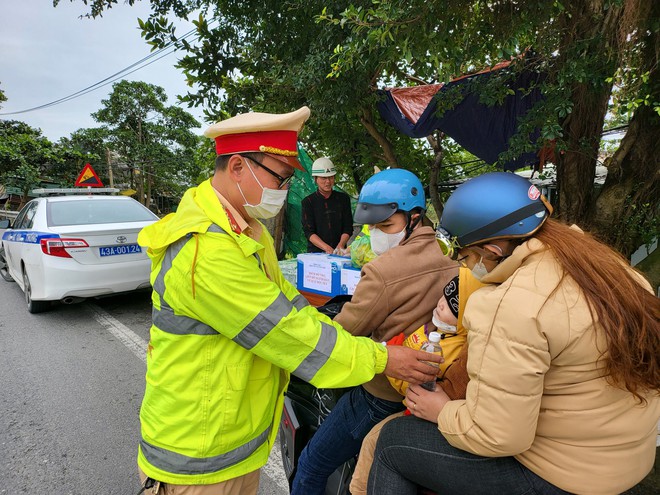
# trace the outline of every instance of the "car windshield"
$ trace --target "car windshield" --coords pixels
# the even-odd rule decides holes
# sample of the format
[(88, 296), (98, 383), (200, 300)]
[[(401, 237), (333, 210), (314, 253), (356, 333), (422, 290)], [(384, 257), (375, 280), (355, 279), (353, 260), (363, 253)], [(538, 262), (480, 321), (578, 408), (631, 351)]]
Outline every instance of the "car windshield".
[(158, 219), (153, 213), (140, 204), (134, 201), (96, 200), (88, 201), (73, 201), (49, 202), (47, 210), (48, 226), (62, 226), (117, 223), (150, 221)]

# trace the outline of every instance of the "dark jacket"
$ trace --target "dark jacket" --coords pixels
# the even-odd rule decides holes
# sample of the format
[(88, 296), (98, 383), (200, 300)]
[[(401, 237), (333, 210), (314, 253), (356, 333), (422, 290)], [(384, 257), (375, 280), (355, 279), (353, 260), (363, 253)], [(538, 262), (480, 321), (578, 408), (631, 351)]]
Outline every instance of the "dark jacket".
[(332, 247), (336, 247), (341, 239), (342, 234), (352, 235), (353, 229), (353, 224), (350, 198), (347, 194), (340, 191), (333, 190), (330, 196), (326, 199), (318, 190), (303, 199), (301, 206), (303, 231), (308, 242), (307, 247), (308, 252), (322, 252), (322, 250), (309, 242), (309, 238), (314, 234), (318, 235), (322, 240)]

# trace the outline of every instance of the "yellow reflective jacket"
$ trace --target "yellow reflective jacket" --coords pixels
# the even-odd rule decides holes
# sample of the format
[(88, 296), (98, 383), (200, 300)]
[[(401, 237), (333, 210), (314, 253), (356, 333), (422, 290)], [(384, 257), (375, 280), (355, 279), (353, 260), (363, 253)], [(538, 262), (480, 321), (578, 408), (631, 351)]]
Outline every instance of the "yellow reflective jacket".
[(387, 360), (385, 348), (369, 339), (353, 337), (311, 306), (283, 276), (278, 266), (272, 239), (264, 227), (260, 242), (232, 230), (226, 213), (212, 188), (209, 180), (186, 192), (176, 212), (146, 228), (139, 235), (138, 242), (147, 248), (152, 261), (153, 317), (147, 356), (146, 390), (140, 413), (141, 425), (138, 464), (149, 477), (168, 483), (192, 485), (216, 483), (252, 472), (265, 464), (275, 439), (290, 372), (319, 387), (346, 387), (365, 382), (384, 370)]

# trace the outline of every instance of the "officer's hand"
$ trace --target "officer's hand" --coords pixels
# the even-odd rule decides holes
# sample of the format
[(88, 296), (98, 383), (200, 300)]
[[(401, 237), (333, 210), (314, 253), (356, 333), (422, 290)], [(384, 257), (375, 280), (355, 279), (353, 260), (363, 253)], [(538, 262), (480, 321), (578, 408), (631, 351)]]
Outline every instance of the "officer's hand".
[(435, 379), (439, 368), (428, 365), (425, 361), (440, 363), (444, 362), (444, 358), (439, 354), (434, 354), (423, 351), (416, 350), (401, 346), (387, 346), (388, 355), (388, 359), (384, 374), (395, 379), (400, 379), (415, 384), (423, 383)]

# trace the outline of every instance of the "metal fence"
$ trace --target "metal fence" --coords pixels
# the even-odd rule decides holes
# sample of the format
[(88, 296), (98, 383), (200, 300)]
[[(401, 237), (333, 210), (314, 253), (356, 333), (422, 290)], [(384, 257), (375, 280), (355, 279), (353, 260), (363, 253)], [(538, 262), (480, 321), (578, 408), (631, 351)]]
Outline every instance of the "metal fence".
[(18, 212), (16, 211), (12, 211), (0, 209), (0, 219), (9, 218), (9, 219), (14, 220), (18, 214)]

